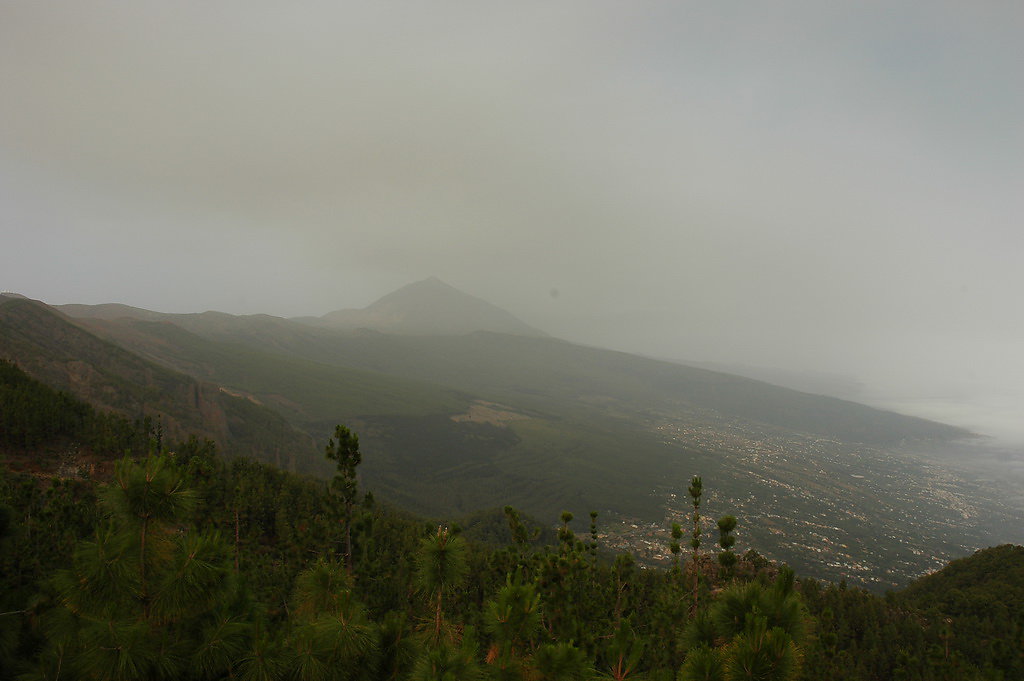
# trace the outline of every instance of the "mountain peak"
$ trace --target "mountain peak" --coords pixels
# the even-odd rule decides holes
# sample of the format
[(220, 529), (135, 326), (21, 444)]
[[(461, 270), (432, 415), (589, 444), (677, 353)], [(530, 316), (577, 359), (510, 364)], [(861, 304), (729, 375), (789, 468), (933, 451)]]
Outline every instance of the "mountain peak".
[(383, 296), (363, 309), (369, 310), (390, 308), (397, 304), (413, 304), (427, 302), (439, 303), (448, 306), (459, 303), (467, 304), (469, 300), (491, 305), (487, 302), (465, 293), (436, 277), (432, 276), (425, 279), (410, 283)]
[(435, 276), (431, 276), (424, 279), (410, 283), (382, 297), (384, 298), (406, 291), (433, 291), (468, 295), (453, 286)]
[(362, 310), (338, 310), (322, 316), (316, 323), (337, 328), (368, 328), (383, 332), (407, 335), (461, 335), (482, 331), (528, 336), (545, 336), (546, 334), (526, 324), (508, 312), (486, 301), (463, 292), (438, 278), (432, 276), (425, 279), (411, 283), (384, 296)]

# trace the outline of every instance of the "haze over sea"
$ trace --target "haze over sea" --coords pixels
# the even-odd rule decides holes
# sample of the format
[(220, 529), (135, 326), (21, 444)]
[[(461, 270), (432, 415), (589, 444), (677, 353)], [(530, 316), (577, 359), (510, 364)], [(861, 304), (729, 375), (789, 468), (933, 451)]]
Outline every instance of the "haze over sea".
[(989, 446), (1019, 452), (1024, 457), (1024, 398), (1006, 395), (972, 397), (970, 401), (950, 398), (888, 399), (868, 399), (872, 405), (898, 412), (914, 415), (967, 428), (990, 439)]

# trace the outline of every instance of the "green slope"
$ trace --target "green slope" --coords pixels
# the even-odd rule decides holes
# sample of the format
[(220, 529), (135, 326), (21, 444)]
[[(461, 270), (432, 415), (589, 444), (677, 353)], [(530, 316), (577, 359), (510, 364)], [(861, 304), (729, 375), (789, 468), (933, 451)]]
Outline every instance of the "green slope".
[(159, 417), (169, 437), (180, 439), (192, 434), (216, 440), (225, 452), (280, 462), (297, 470), (322, 470), (311, 439), (291, 427), (281, 415), (242, 396), (231, 395), (218, 387), (156, 364), (78, 327), (62, 315), (40, 303), (24, 299), (2, 298), (0, 302), (0, 358), (12, 360), (27, 373), (49, 385), (71, 393), (99, 408), (134, 418), (145, 416)]
[(581, 517), (593, 508), (606, 518), (608, 541), (653, 565), (664, 559), (667, 526), (686, 519), (685, 489), (691, 475), (701, 474), (708, 482), (707, 516), (736, 513), (752, 520), (739, 531), (741, 542), (817, 577), (858, 583), (879, 590), (900, 586), (944, 561), (985, 544), (1019, 540), (1011, 528), (1022, 513), (974, 482), (938, 469), (925, 458), (891, 448), (905, 440), (927, 441), (966, 435), (962, 430), (733, 376), (547, 339), (479, 332), (463, 336), (397, 336), (370, 331), (340, 332), (262, 315), (239, 317), (218, 313), (162, 316), (162, 321), (81, 319), (137, 353), (259, 399), (322, 442), (338, 421), (358, 430), (365, 450), (364, 480), (369, 487), (410, 509), (436, 516), (512, 504), (550, 522), (565, 507)]
[[(325, 441), (339, 421), (358, 429), (366, 454), (365, 479), (387, 497), (411, 509), (430, 514), (473, 511), (483, 507), (511, 503), (543, 517), (555, 517), (564, 503), (623, 512), (651, 514), (652, 505), (640, 491), (662, 469), (663, 449), (648, 430), (584, 409), (577, 414), (543, 408), (516, 408), (514, 422), (500, 425), (451, 418), (468, 412), (473, 404), (496, 399), (491, 393), (473, 393), (423, 381), (359, 369), (348, 368), (201, 337), (171, 323), (123, 319), (111, 321), (85, 320), (91, 327), (137, 353), (179, 370), (213, 381), (270, 405), (319, 441)], [(267, 327), (262, 319), (255, 324), (256, 332)], [(627, 466), (622, 453), (632, 453)]]
[(1006, 544), (977, 551), (973, 555), (953, 561), (938, 571), (918, 579), (902, 592), (903, 597), (921, 609), (936, 609), (952, 617), (975, 616), (983, 619), (987, 615), (1001, 614), (1024, 625), (1024, 546)]
[(1003, 676), (992, 674), (986, 678), (1024, 679), (1024, 555), (1024, 545), (1002, 545), (981, 550), (968, 557), (953, 561), (938, 571), (916, 581), (900, 594), (901, 600), (921, 610), (937, 613), (946, 619), (948, 628), (943, 635), (969, 660), (980, 667), (999, 671)]
[(91, 328), (140, 354), (195, 376), (207, 376), (227, 387), (254, 394), (274, 405), (293, 421), (308, 427), (324, 427), (340, 418), (354, 418), (368, 414), (398, 414), (457, 413), (466, 409), (471, 399), (457, 391), (420, 381), (392, 377), (368, 371), (337, 366), (254, 348), (245, 343), (211, 341), (168, 322), (151, 322), (123, 319), (101, 324), (92, 324)]
[[(207, 339), (243, 344), (253, 348), (334, 365), (416, 379), (515, 402), (518, 406), (554, 409), (560, 412), (590, 411), (599, 406), (605, 413), (635, 416), (649, 411), (684, 410), (696, 415), (706, 411), (723, 418), (736, 418), (786, 430), (847, 441), (884, 445), (919, 439), (947, 439), (969, 436), (967, 430), (884, 411), (840, 399), (809, 394), (742, 377), (551, 339), (482, 332), (456, 336), (401, 336), (363, 330), (351, 332), (319, 328), (265, 315), (237, 317), (218, 312), (188, 315), (164, 315), (164, 319)], [(78, 305), (76, 315), (110, 314), (105, 310), (90, 311)]]

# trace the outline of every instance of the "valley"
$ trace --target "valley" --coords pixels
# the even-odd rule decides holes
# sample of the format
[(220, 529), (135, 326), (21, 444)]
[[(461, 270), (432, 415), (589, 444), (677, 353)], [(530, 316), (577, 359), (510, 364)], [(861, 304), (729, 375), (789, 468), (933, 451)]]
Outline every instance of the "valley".
[(1024, 2), (654, 2), (414, 3), (3, 2), (0, 16), (0, 681), (1024, 681), (1024, 207)]
[[(328, 322), (210, 313), (169, 315), (122, 306), (65, 306), (59, 311), (34, 301), (7, 299), (0, 306), (0, 351), (36, 374), (86, 397), (116, 393), (116, 386), (148, 376), (176, 386), (177, 395), (215, 395), (230, 406), (227, 421), (209, 433), (231, 452), (244, 453), (320, 476), (330, 473), (318, 451), (338, 422), (358, 431), (364, 450), (362, 482), (378, 496), (415, 513), (444, 519), (510, 504), (552, 527), (563, 509), (581, 519), (595, 509), (607, 548), (632, 551), (646, 565), (665, 564), (672, 521), (688, 526), (687, 482), (695, 474), (705, 479), (705, 548), (715, 544), (714, 519), (727, 513), (739, 517), (738, 544), (815, 577), (881, 590), (897, 587), (955, 557), (984, 546), (1023, 539), (1024, 503), (991, 478), (928, 453), (969, 441), (970, 433), (957, 428), (718, 372), (574, 344), (544, 336), (477, 331), (459, 335), (416, 334), (415, 320), (449, 290), (429, 280), (388, 295), (388, 323), (404, 333), (330, 327)], [(168, 393), (161, 402), (141, 396), (162, 390), (151, 386), (133, 401), (107, 405), (129, 415), (160, 415), (170, 425), (202, 424), (193, 397), (180, 404)], [(464, 303), (470, 307), (460, 328), (502, 317), (473, 297), (450, 295), (444, 308), (450, 320)], [(403, 308), (418, 313), (402, 322)]]

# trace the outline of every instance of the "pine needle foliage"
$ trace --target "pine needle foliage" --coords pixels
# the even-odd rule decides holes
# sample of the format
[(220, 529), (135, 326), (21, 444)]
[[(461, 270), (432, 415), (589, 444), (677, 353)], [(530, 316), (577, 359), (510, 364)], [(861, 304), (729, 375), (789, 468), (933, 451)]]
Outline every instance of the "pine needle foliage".
[(515, 579), (507, 575), (506, 583), (492, 600), (484, 606), (484, 629), (491, 636), (493, 643), (486, 656), (491, 676), (496, 679), (522, 679), (527, 656), (532, 649), (541, 626), (540, 598), (533, 583), (524, 583), (518, 573)]
[(683, 637), (690, 650), (680, 672), (680, 679), (687, 681), (698, 679), (781, 681), (796, 679), (801, 671), (802, 654), (801, 647), (807, 636), (807, 615), (799, 596), (794, 589), (793, 573), (784, 568), (770, 588), (758, 583), (734, 584), (723, 591), (705, 614), (698, 614), (686, 627)]
[(466, 560), (467, 548), (464, 539), (445, 526), (438, 526), (436, 533), (422, 540), (416, 558), (416, 580), (419, 587), (426, 593), (448, 593), (461, 584), (468, 572), (468, 565)]
[(616, 681), (623, 681), (636, 678), (636, 674), (646, 648), (644, 641), (635, 631), (629, 619), (624, 617), (619, 623), (607, 647), (608, 671), (609, 676)]
[(485, 607), (484, 619), (486, 632), (491, 634), (500, 647), (505, 648), (511, 653), (521, 652), (530, 648), (533, 640), (540, 629), (541, 619), (540, 598), (533, 584), (523, 582), (519, 575), (514, 579), (508, 575), (505, 584), (494, 598)]
[(107, 510), (123, 523), (141, 525), (147, 522), (169, 524), (186, 520), (198, 501), (197, 493), (186, 484), (186, 472), (178, 467), (172, 456), (167, 455), (147, 456), (140, 464), (128, 458), (119, 460), (115, 465), (114, 482), (104, 488), (101, 498)]
[(476, 660), (477, 649), (474, 638), (470, 635), (464, 637), (461, 643), (442, 641), (426, 649), (415, 665), (411, 675), (411, 681), (477, 681), (483, 678), (482, 670)]
[(713, 648), (707, 645), (700, 645), (692, 650), (687, 656), (678, 676), (678, 681), (724, 681), (724, 671), (722, 650)]
[(169, 456), (157, 456), (138, 463), (125, 459), (116, 464), (114, 481), (99, 494), (109, 515), (90, 541), (82, 541), (76, 549), (70, 567), (56, 572), (48, 583), (58, 605), (40, 620), (47, 642), (33, 674), (44, 679), (64, 668), (75, 678), (114, 681), (146, 679), (214, 678), (230, 671), (245, 645), (248, 628), (236, 620), (237, 590), (227, 564), (228, 550), (216, 533), (178, 532), (178, 528), (187, 524), (196, 496), (185, 483), (185, 474)]
[(376, 649), (376, 636), (363, 605), (353, 595), (346, 567), (339, 563), (322, 558), (297, 577), (292, 604), (296, 625), (289, 639), (289, 646), (294, 652), (291, 668), (294, 677), (303, 681), (347, 680), (357, 678), (356, 673)]
[(403, 612), (392, 611), (385, 614), (378, 627), (378, 651), (375, 677), (383, 681), (395, 681), (406, 676), (419, 655), (419, 647), (415, 638), (410, 635), (407, 614)]
[(682, 645), (689, 651), (693, 651), (702, 647), (711, 648), (720, 642), (716, 628), (707, 611), (701, 611), (693, 618), (689, 620), (682, 633), (681, 640)]
[(747, 617), (747, 623), (742, 633), (728, 645), (724, 652), (724, 677), (726, 681), (783, 681), (795, 679), (800, 669), (800, 653), (791, 636), (779, 627), (768, 628), (766, 618), (750, 613)]
[(439, 525), (435, 534), (422, 540), (416, 555), (415, 581), (418, 587), (434, 604), (433, 640), (436, 644), (440, 640), (444, 623), (443, 608), (444, 595), (452, 592), (463, 583), (468, 572), (467, 551), (464, 539), (447, 527)]
[(568, 643), (562, 643), (546, 644), (539, 647), (533, 657), (533, 673), (531, 677), (539, 681), (584, 681), (592, 676), (593, 671), (585, 652)]

